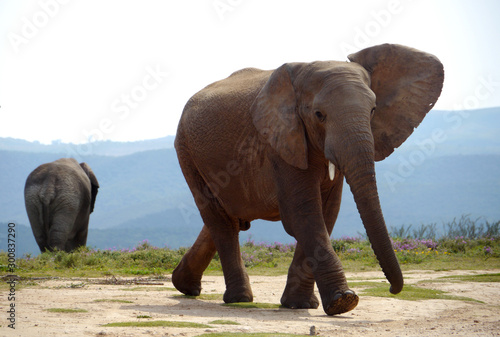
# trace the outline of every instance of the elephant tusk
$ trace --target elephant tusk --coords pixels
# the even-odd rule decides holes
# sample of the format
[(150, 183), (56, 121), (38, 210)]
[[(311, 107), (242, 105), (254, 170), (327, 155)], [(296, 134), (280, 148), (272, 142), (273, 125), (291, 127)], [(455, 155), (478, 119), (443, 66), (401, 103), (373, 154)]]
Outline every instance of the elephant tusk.
[(329, 162), (329, 176), (332, 181), (334, 180), (335, 174), (335, 168), (334, 164), (330, 161)]

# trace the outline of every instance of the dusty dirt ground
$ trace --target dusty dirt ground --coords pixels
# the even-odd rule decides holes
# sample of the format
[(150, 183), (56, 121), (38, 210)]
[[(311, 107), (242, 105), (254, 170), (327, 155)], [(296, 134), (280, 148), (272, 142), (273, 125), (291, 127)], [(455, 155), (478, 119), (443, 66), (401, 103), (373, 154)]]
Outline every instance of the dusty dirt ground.
[[(223, 306), (221, 300), (202, 300), (183, 297), (173, 287), (168, 274), (162, 280), (140, 279), (144, 284), (123, 284), (127, 279), (86, 279), (60, 279), (36, 280), (36, 284), (16, 290), (16, 330), (9, 329), (3, 317), (0, 329), (0, 336), (195, 336), (210, 332), (279, 333), (310, 334), (313, 325), (317, 336), (500, 336), (500, 283), (430, 282), (444, 276), (500, 272), (500, 270), (484, 271), (405, 271), (405, 284), (414, 284), (420, 281), (419, 286), (443, 290), (453, 295), (473, 298), (485, 302), (481, 303), (453, 300), (430, 300), (408, 301), (391, 298), (380, 298), (361, 295), (358, 307), (349, 313), (332, 317), (325, 314), (321, 308), (306, 310), (293, 310), (281, 308), (263, 309), (246, 309)], [(250, 276), (255, 302), (278, 304), (285, 285), (286, 277)], [(210, 328), (130, 327), (104, 327), (108, 322), (147, 321), (153, 320), (196, 322), (210, 325)], [(203, 294), (222, 294), (225, 288), (222, 276), (204, 276), (203, 281)], [(382, 272), (365, 272), (361, 273), (346, 273), (348, 280), (371, 280), (385, 283)], [(49, 308), (84, 309), (88, 312), (66, 313), (47, 312)], [(234, 321), (240, 325), (224, 325), (208, 323), (220, 319)], [(5, 317), (8, 304), (6, 297), (2, 296), (0, 310)], [(98, 302), (95, 300), (124, 300), (132, 303), (114, 302)], [(143, 315), (152, 318), (137, 318)], [(362, 290), (351, 286), (356, 291)]]

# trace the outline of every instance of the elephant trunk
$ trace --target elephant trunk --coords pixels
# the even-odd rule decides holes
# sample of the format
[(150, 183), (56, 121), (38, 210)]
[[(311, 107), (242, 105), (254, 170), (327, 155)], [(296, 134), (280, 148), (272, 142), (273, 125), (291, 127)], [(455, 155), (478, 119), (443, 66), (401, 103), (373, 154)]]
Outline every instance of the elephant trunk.
[(349, 156), (342, 156), (354, 159), (344, 161), (341, 169), (344, 174), (353, 194), (358, 210), (375, 254), (384, 273), (391, 285), (390, 292), (396, 294), (402, 290), (403, 286), (403, 276), (388, 233), (381, 209), (380, 204), (375, 176), (374, 157), (371, 133), (368, 138), (363, 141), (358, 141), (358, 144), (354, 144), (355, 149), (354, 151), (355, 155), (351, 152)]

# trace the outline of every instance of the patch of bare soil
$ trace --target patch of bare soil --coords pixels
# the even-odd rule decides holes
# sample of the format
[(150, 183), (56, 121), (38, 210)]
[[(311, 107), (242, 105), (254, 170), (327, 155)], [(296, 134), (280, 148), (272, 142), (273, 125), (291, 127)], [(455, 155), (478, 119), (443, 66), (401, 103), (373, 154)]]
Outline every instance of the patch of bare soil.
[[(223, 306), (221, 300), (202, 300), (183, 297), (174, 289), (168, 275), (161, 280), (112, 278), (102, 279), (68, 279), (36, 280), (37, 285), (19, 288), (16, 292), (16, 330), (8, 328), (7, 313), (9, 303), (6, 296), (2, 296), (0, 310), (5, 317), (1, 321), (0, 336), (194, 336), (209, 332), (281, 333), (308, 334), (313, 330), (318, 336), (500, 336), (500, 283), (454, 282), (431, 282), (441, 277), (453, 275), (470, 275), (496, 272), (500, 270), (485, 271), (411, 271), (405, 273), (405, 284), (414, 284), (420, 281), (419, 286), (442, 290), (452, 295), (474, 298), (485, 303), (456, 300), (430, 300), (408, 301), (392, 298), (380, 298), (361, 295), (359, 304), (353, 311), (339, 316), (327, 316), (321, 308), (294, 310), (281, 308), (265, 309), (247, 309)], [(255, 302), (278, 304), (286, 282), (286, 277), (250, 276)], [(208, 324), (210, 328), (133, 327), (104, 327), (106, 323), (134, 321), (154, 321), (158, 320), (192, 322)], [(204, 276), (203, 281), (203, 294), (222, 294), (225, 288), (223, 277), (215, 276)], [(347, 273), (347, 280), (368, 280), (378, 282), (386, 282), (381, 272), (365, 272), (361, 273)], [(49, 308), (83, 309), (88, 312), (60, 313), (47, 312)], [(236, 322), (239, 325), (225, 325), (209, 323), (220, 319)], [(152, 318), (138, 318), (138, 316), (149, 316)], [(121, 300), (117, 301), (100, 301), (96, 300)], [(353, 290), (360, 292), (354, 285)]]

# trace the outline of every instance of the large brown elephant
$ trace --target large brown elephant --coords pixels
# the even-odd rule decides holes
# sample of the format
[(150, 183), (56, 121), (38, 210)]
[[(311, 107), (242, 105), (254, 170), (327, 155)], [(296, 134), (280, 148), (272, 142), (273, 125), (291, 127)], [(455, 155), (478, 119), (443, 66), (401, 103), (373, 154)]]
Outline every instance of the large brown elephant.
[(53, 162), (40, 165), (27, 178), (24, 191), (25, 197), (25, 204), (28, 216), (35, 239), (42, 253), (47, 250), (62, 250), (69, 252), (81, 246), (85, 246), (87, 240), (89, 217), (93, 210), (99, 186), (97, 179), (89, 165), (85, 163), (79, 164), (74, 158), (63, 158)]
[(173, 272), (173, 283), (178, 290), (189, 295), (200, 295), (202, 274), (217, 250), (220, 257), (226, 285), (224, 302), (245, 302), (254, 300), (239, 248), (238, 232), (247, 229), (253, 219), (281, 220), (287, 233), (296, 238), (297, 244), (281, 303), (289, 308), (317, 308), (319, 302), (313, 292), (316, 281), (325, 312), (330, 315), (343, 313), (353, 309), (358, 304), (358, 296), (348, 287), (341, 263), (332, 248), (330, 237), (339, 210), (344, 176), (352, 192), (369, 239), (382, 269), (391, 285), (390, 293), (398, 294), (403, 288), (403, 277), (388, 234), (379, 202), (375, 176), (374, 162), (385, 158), (404, 142), (433, 106), (440, 95), (444, 78), (443, 66), (435, 56), (405, 46), (385, 44), (365, 49), (349, 56), (350, 62), (287, 63), (275, 70), (243, 69), (201, 90), (187, 102), (179, 123), (175, 145), (182, 170), (204, 221), (204, 226), (196, 241)]

